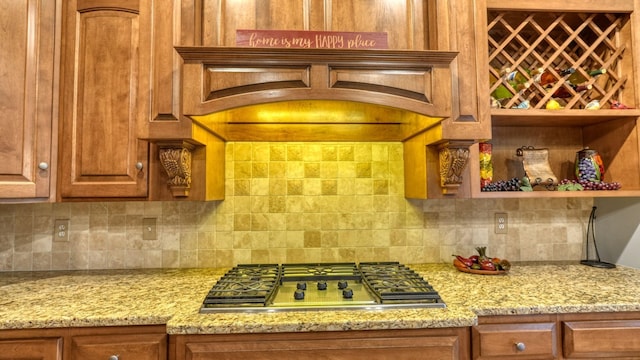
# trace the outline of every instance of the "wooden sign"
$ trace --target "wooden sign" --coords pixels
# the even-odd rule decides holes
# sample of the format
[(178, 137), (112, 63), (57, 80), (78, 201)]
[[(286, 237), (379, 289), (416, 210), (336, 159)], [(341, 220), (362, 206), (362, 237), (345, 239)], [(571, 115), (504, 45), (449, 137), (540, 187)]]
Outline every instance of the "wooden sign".
[(387, 36), (387, 32), (339, 32), (317, 31), (261, 30), (236, 30), (236, 45), (240, 47), (267, 48), (298, 48), (347, 49), (388, 49)]

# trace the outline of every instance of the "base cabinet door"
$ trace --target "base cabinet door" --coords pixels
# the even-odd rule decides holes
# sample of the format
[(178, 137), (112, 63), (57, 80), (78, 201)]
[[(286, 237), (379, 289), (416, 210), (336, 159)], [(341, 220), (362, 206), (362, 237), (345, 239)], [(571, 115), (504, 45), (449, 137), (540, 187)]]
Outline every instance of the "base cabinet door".
[(203, 360), (207, 359), (226, 360), (236, 359), (251, 360), (281, 359), (296, 360), (318, 359), (329, 360), (410, 360), (418, 359), (441, 360), (468, 359), (469, 336), (467, 327), (458, 329), (444, 329), (440, 332), (436, 329), (410, 331), (327, 332), (307, 333), (220, 335), (177, 335), (170, 341), (170, 351), (175, 360)]
[(640, 320), (604, 320), (600, 321), (571, 321), (563, 322), (563, 345), (564, 355), (566, 359), (640, 359)]
[(18, 359), (23, 360), (62, 360), (62, 355), (63, 341), (62, 337), (56, 337), (52, 338), (26, 338), (6, 339), (0, 340), (0, 360), (14, 360)]

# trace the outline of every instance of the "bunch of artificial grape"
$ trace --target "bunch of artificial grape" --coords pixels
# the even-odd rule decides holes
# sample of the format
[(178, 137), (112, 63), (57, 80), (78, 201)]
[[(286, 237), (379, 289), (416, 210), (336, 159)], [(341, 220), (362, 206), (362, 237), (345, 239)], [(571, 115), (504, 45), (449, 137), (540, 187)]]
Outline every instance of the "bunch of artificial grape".
[(597, 179), (596, 165), (591, 158), (587, 157), (579, 159), (578, 168), (579, 180), (587, 181)]
[(583, 190), (617, 190), (621, 188), (621, 184), (618, 182), (613, 182), (609, 183), (601, 181), (581, 180), (576, 180), (564, 179), (559, 182), (559, 185), (572, 184), (580, 184), (583, 188)]
[(492, 182), (482, 187), (481, 191), (486, 192), (510, 191), (520, 191), (521, 182), (519, 178), (515, 177), (508, 180), (501, 180), (494, 182)]

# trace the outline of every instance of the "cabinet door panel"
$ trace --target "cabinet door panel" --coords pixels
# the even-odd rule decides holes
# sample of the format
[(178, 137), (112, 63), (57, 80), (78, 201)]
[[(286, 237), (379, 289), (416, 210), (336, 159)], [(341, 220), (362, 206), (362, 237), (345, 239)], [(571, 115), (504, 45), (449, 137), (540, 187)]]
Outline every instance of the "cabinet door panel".
[[(146, 170), (148, 147), (145, 142), (138, 140), (141, 125), (148, 117), (146, 107), (148, 95), (143, 89), (148, 88), (148, 40), (141, 30), (141, 3), (135, 2), (124, 3), (119, 1), (70, 1), (66, 15), (66, 34), (64, 89), (61, 146), (61, 197), (146, 197)], [(143, 165), (142, 171), (135, 166), (139, 163)]]
[[(0, 109), (2, 113), (0, 120), (0, 128), (2, 132), (0, 139), (0, 198), (47, 198), (50, 194), (50, 181), (54, 85), (54, 56), (56, 4), (54, 0), (7, 0), (2, 2), (3, 9), (0, 13), (0, 39), (4, 47), (0, 60)], [(41, 163), (47, 164), (47, 168), (42, 170), (37, 167)]]
[(24, 360), (62, 360), (62, 338), (36, 338), (34, 339), (10, 339), (0, 341), (0, 360), (13, 360), (17, 359)]
[(110, 356), (117, 355), (120, 360), (162, 360), (167, 358), (166, 348), (167, 344), (165, 334), (131, 334), (127, 335), (99, 335), (73, 336), (71, 347), (71, 360), (78, 360), (109, 359)]

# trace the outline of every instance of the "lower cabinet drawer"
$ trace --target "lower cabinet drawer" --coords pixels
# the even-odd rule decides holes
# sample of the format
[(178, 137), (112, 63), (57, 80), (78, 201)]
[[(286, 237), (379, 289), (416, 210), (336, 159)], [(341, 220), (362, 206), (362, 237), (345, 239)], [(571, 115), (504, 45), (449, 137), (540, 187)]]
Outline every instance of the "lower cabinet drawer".
[(519, 324), (495, 324), (477, 325), (472, 328), (472, 351), (473, 359), (481, 360), (494, 359), (528, 359), (532, 360), (545, 359), (557, 359), (557, 335), (555, 323), (521, 323)]
[(75, 360), (98, 360), (102, 359), (106, 360), (110, 359), (127, 360), (161, 360), (167, 358), (167, 334), (128, 334), (124, 335), (96, 335), (76, 336), (72, 337), (70, 359)]
[(608, 320), (606, 321), (587, 321), (563, 322), (563, 343), (564, 357), (567, 359), (591, 359), (595, 358), (624, 359), (640, 359), (640, 320)]

